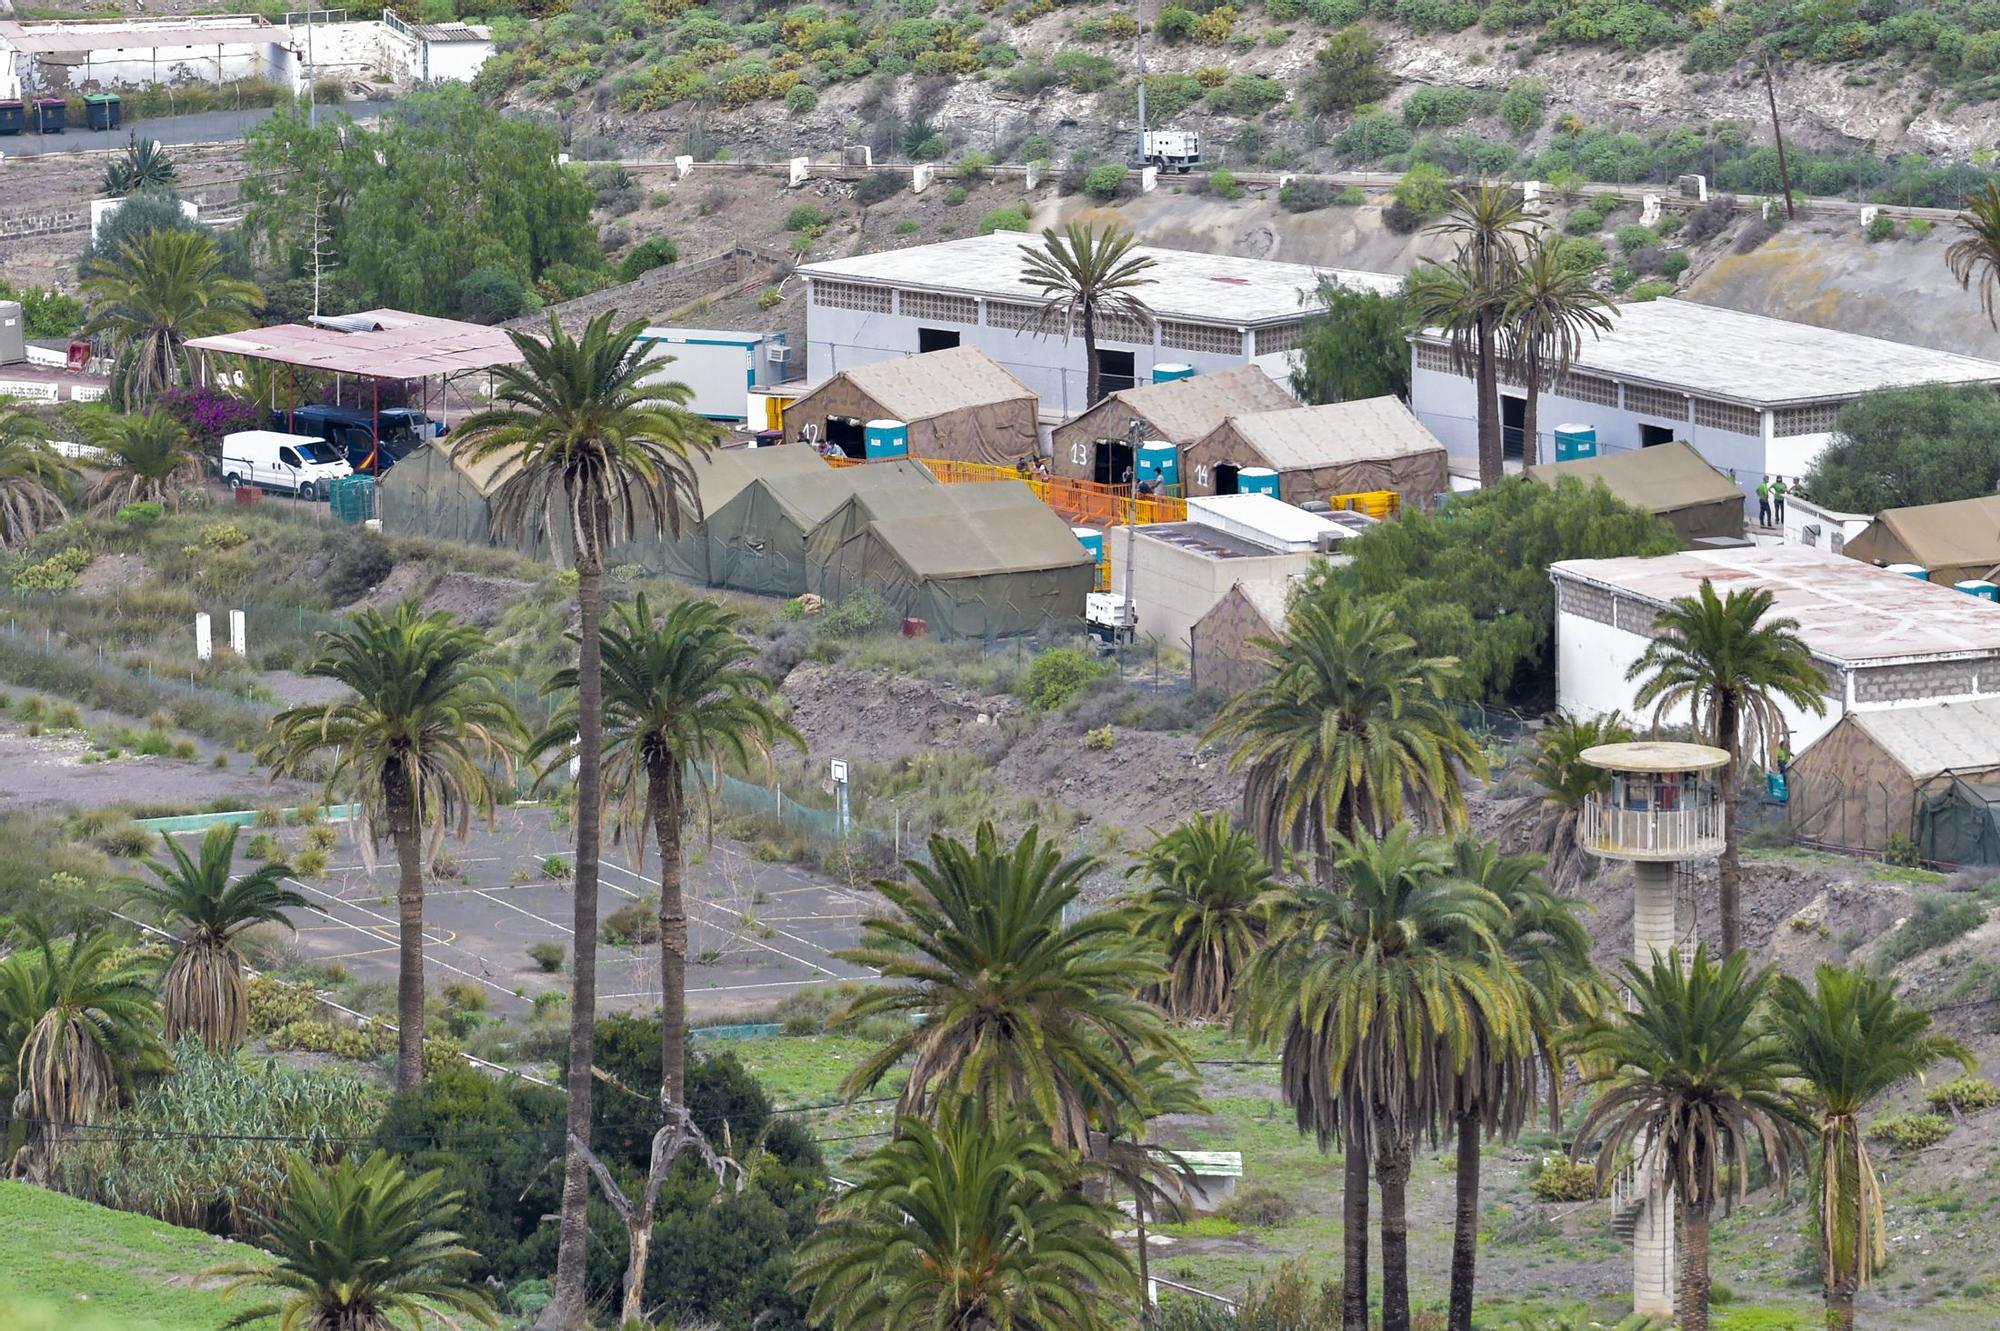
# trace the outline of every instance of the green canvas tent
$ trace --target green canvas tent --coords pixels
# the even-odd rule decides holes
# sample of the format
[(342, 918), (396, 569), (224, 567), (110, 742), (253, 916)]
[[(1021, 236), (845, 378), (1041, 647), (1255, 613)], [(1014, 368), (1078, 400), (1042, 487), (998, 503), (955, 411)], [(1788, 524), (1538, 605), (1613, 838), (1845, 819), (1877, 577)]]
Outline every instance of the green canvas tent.
[(1005, 481), (943, 487), (942, 494), (861, 499), (844, 504), (815, 535), (812, 552), (820, 593), (835, 602), (863, 586), (880, 593), (901, 616), (924, 619), (931, 633), (948, 638), (994, 638), (1036, 632), (1082, 620), (1087, 595), (1095, 584), (1096, 565), (1067, 524), (1021, 482)]
[[(819, 472), (756, 477), (729, 500), (711, 510), (705, 527), (709, 583), (753, 593), (793, 597), (809, 590), (807, 542), (813, 531), (851, 496), (937, 489), (940, 483), (916, 462), (901, 460), (830, 469), (821, 462)], [(808, 445), (797, 444), (786, 447), (811, 453)]]

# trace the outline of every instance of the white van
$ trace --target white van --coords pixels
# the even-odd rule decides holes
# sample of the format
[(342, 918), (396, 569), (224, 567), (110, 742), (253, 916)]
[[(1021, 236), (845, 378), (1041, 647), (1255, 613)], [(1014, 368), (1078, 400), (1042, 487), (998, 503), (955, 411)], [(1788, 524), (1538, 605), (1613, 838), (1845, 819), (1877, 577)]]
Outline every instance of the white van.
[(220, 473), (232, 490), (250, 486), (290, 494), (307, 501), (324, 497), (332, 480), (353, 474), (341, 450), (319, 438), (265, 430), (253, 430), (225, 434), (222, 443)]

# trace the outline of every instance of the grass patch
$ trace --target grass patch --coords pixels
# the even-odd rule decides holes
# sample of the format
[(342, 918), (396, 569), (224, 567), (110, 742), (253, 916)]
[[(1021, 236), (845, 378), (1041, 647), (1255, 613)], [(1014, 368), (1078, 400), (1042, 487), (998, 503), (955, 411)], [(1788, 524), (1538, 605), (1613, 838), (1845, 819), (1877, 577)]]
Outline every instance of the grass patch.
[(0, 1228), (12, 1235), (34, 1235), (34, 1241), (0, 1244), (0, 1326), (37, 1325), (30, 1313), (38, 1304), (61, 1306), (62, 1318), (46, 1325), (84, 1331), (76, 1319), (80, 1301), (102, 1321), (87, 1326), (145, 1327), (152, 1331), (212, 1331), (242, 1306), (223, 1303), (216, 1288), (196, 1288), (193, 1279), (210, 1266), (259, 1256), (255, 1249), (145, 1217), (107, 1209), (23, 1184), (0, 1181)]

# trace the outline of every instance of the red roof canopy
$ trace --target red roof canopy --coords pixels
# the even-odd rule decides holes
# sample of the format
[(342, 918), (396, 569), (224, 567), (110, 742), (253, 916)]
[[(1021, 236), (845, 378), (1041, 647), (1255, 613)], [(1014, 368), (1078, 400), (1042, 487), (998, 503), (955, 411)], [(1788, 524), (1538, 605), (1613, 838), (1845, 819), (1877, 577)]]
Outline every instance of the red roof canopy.
[(384, 309), (339, 317), (339, 322), (356, 332), (328, 326), (290, 324), (192, 339), (186, 344), (194, 349), (291, 364), (327, 372), (385, 379), (411, 379), (489, 369), (519, 363), (522, 357), (507, 333), (499, 328)]

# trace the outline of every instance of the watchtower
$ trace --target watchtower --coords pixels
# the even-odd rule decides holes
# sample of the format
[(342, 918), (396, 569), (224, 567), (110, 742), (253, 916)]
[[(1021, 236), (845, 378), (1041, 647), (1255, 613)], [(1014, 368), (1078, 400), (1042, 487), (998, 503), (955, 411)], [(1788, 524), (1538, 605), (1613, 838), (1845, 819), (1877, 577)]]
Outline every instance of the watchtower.
[[(1680, 865), (1722, 853), (1727, 803), (1714, 775), (1730, 761), (1726, 750), (1699, 744), (1647, 741), (1597, 746), (1582, 752), (1579, 760), (1610, 774), (1609, 791), (1585, 797), (1579, 839), (1588, 854), (1632, 863), (1634, 887), (1634, 959), (1649, 968), (1655, 956), (1690, 947), (1676, 919), (1676, 878)], [(1634, 1312), (1648, 1317), (1671, 1317), (1674, 1312), (1674, 1207), (1672, 1191), (1651, 1141), (1641, 1144), (1636, 1161), (1616, 1178), (1611, 1195), (1614, 1230), (1632, 1245), (1634, 1257)]]

